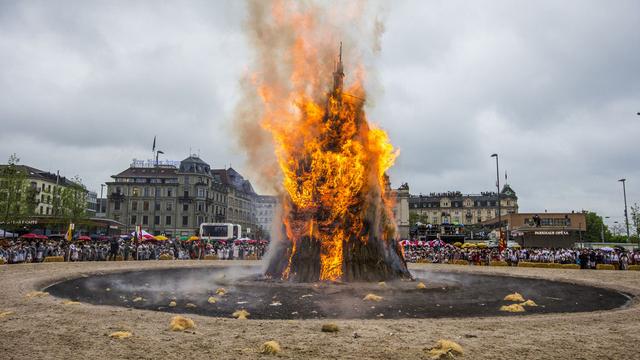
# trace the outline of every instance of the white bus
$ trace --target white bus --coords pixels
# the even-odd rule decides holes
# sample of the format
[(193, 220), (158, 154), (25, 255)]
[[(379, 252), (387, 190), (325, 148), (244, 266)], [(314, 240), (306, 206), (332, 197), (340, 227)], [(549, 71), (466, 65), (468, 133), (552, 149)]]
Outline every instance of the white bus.
[(241, 226), (237, 224), (227, 223), (202, 223), (200, 226), (200, 230), (199, 234), (201, 239), (207, 241), (229, 240), (233, 240), (237, 239), (241, 237)]

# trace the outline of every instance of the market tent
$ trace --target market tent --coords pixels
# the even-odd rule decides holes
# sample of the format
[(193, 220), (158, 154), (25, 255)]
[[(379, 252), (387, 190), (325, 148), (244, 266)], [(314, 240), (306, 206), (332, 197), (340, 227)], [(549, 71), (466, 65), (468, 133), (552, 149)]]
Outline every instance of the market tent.
[(161, 241), (165, 241), (169, 239), (166, 236), (162, 235), (157, 235), (156, 237), (155, 235), (155, 240)]

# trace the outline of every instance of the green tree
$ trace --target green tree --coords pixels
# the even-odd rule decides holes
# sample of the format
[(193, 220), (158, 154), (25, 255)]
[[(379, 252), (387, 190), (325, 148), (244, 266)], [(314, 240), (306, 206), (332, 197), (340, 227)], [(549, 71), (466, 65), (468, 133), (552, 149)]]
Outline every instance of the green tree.
[(586, 230), (582, 239), (586, 242), (597, 242), (602, 241), (602, 235), (604, 231), (604, 241), (611, 241), (612, 235), (607, 225), (603, 223), (603, 218), (594, 212), (588, 212), (586, 215)]
[(86, 208), (87, 206), (87, 191), (80, 178), (77, 175), (70, 183), (70, 185), (63, 187), (59, 190), (59, 216), (66, 222), (76, 223), (80, 220), (87, 218)]
[(7, 165), (0, 166), (0, 210), (3, 214), (2, 217), (5, 228), (13, 229), (17, 223), (28, 218), (34, 214), (37, 203), (37, 189), (28, 182), (26, 170), (19, 164), (20, 159), (13, 153), (9, 158)]

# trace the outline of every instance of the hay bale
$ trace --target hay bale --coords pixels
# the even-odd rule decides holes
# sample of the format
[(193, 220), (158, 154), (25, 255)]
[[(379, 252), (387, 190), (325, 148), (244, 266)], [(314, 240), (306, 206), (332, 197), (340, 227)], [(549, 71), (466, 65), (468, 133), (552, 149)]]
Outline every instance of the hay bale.
[(277, 342), (272, 340), (273, 341), (268, 341), (262, 344), (260, 351), (261, 354), (270, 355), (275, 355), (281, 352), (281, 350), (280, 346)]
[(333, 323), (326, 323), (322, 325), (321, 330), (323, 332), (327, 332), (334, 333), (339, 331), (339, 329), (337, 325)]
[(629, 265), (627, 269), (627, 270), (636, 271), (640, 271), (640, 265)]
[(77, 305), (81, 304), (80, 302), (76, 301), (69, 300), (65, 300), (61, 302), (63, 303), (61, 304), (66, 305)]
[(118, 339), (124, 339), (128, 338), (132, 336), (132, 333), (127, 331), (117, 331), (112, 333), (108, 336), (111, 338)]
[(6, 263), (4, 259), (5, 258), (0, 258), (0, 265), (4, 265)]
[(118, 261), (124, 261), (124, 257), (121, 255), (117, 255), (115, 260)]
[(530, 262), (519, 262), (517, 266), (520, 267), (534, 267), (534, 263)]
[(522, 306), (536, 307), (538, 306), (533, 300), (530, 299), (523, 302), (519, 304)]
[(490, 261), (490, 266), (508, 266), (508, 263), (505, 261)]
[(383, 300), (383, 297), (370, 293), (363, 298), (363, 301), (370, 301), (379, 302)]
[(224, 296), (227, 292), (227, 290), (226, 289), (221, 287), (216, 290), (216, 294), (220, 296)]
[(450, 340), (440, 339), (434, 347), (427, 349), (431, 359), (452, 359), (458, 356), (463, 356), (463, 350), (461, 346), (455, 342)]
[(239, 310), (237, 310), (231, 315), (237, 319), (244, 320), (246, 320), (250, 314), (250, 313), (243, 309)]
[(205, 255), (204, 258), (204, 260), (218, 260), (218, 256), (216, 255)]
[(547, 268), (554, 268), (556, 269), (560, 268), (564, 268), (563, 265), (564, 264), (556, 263), (548, 263), (547, 266)]
[(134, 302), (140, 302), (144, 300), (142, 297), (137, 297), (132, 300)]
[(378, 286), (383, 288), (387, 288), (387, 286), (386, 282), (382, 281), (380, 282), (378, 282)]
[(62, 256), (46, 256), (43, 262), (64, 262), (64, 257)]
[(611, 264), (597, 264), (596, 266), (596, 270), (615, 270), (615, 266)]
[(170, 307), (176, 307), (177, 305), (176, 301), (172, 301), (167, 305)]
[(49, 294), (48, 292), (38, 291), (32, 291), (28, 293), (24, 296), (28, 299), (44, 297), (48, 296)]
[(455, 265), (469, 265), (469, 262), (466, 260), (462, 260), (458, 259), (460, 260), (454, 260), (453, 263)]
[(161, 256), (160, 254), (159, 260), (173, 260), (173, 259), (170, 255), (166, 254), (162, 254)]
[(422, 282), (419, 282), (416, 286), (417, 289), (426, 289), (426, 285)]
[(562, 264), (562, 268), (565, 269), (580, 269), (580, 266), (577, 264)]
[(524, 302), (525, 300), (522, 296), (522, 295), (516, 292), (515, 293), (505, 296), (503, 300), (506, 301), (520, 302)]
[(195, 308), (198, 306), (192, 303), (187, 303), (185, 306), (188, 308)]
[(183, 331), (189, 329), (195, 328), (195, 324), (193, 320), (189, 318), (178, 315), (173, 317), (172, 316), (169, 327), (171, 331)]
[(524, 312), (526, 311), (524, 307), (522, 305), (518, 304), (512, 304), (510, 305), (504, 305), (500, 307), (500, 311), (516, 313), (519, 312)]
[(207, 302), (211, 304), (215, 304), (217, 302), (217, 298), (212, 296), (208, 298)]

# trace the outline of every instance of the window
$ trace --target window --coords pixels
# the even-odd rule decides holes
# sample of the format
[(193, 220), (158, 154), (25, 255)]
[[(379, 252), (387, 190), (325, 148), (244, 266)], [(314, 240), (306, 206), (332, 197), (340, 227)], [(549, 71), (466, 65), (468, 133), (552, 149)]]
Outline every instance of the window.
[(189, 205), (187, 204), (183, 204), (183, 211), (188, 211)]
[(202, 216), (198, 216), (197, 221), (198, 224), (202, 224), (204, 221)]
[(148, 201), (144, 201), (143, 204), (143, 211), (148, 211), (149, 209), (149, 203)]
[(132, 204), (132, 211), (137, 211), (138, 209), (138, 203), (137, 201), (133, 201)]
[[(122, 192), (122, 191), (121, 187), (116, 187), (116, 194), (121, 194)], [(135, 187), (134, 190), (136, 189)]]
[(171, 225), (171, 216), (166, 216), (165, 221), (165, 225)]
[(188, 216), (183, 216), (182, 219), (182, 226), (188, 226)]
[(144, 190), (144, 196), (146, 197), (150, 196), (150, 189), (149, 187), (145, 187)]
[(173, 203), (174, 202), (170, 201), (166, 203), (166, 210), (168, 211), (172, 211)]
[(154, 224), (156, 225), (160, 225), (160, 216), (157, 216), (157, 214), (154, 218)]
[(168, 197), (172, 197), (173, 196), (173, 192), (172, 189), (167, 189), (167, 195)]
[(189, 191), (187, 190), (185, 190), (183, 194), (183, 196), (186, 197), (184, 198), (189, 197)]
[(155, 189), (155, 196), (161, 196), (161, 188), (157, 187)]
[(132, 215), (131, 218), (131, 225), (135, 225), (137, 223), (137, 219), (136, 215)]
[(199, 202), (197, 205), (197, 208), (199, 212), (202, 212), (203, 210), (203, 203)]
[(137, 187), (133, 187), (132, 190), (132, 196), (137, 196), (135, 197), (139, 196), (139, 189)]
[(205, 190), (202, 188), (198, 188), (197, 191), (198, 197), (202, 198), (203, 197), (205, 196)]
[(120, 203), (121, 202), (117, 201), (115, 202), (114, 203), (114, 210), (119, 211), (120, 209)]
[(161, 207), (161, 203), (159, 202), (155, 202), (154, 207), (155, 211), (160, 211)]
[(143, 218), (143, 225), (148, 225), (148, 216), (144, 215)]
[(39, 207), (39, 212), (40, 214), (44, 214), (44, 211), (42, 210), (44, 210), (42, 206)]

